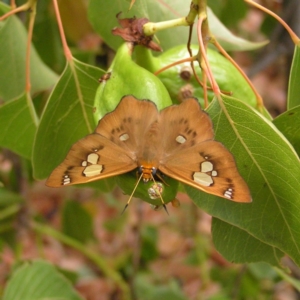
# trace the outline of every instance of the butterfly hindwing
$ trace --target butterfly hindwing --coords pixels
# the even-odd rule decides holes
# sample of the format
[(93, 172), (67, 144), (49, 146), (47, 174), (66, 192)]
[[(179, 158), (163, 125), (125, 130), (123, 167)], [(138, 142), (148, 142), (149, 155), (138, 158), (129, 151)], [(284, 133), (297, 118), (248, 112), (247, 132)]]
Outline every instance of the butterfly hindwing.
[(128, 152), (104, 137), (98, 134), (91, 134), (77, 142), (72, 146), (65, 159), (51, 174), (46, 183), (47, 186), (54, 187), (58, 187), (87, 182), (105, 178), (129, 172), (137, 167), (136, 158), (132, 153)]
[(159, 169), (161, 172), (181, 182), (211, 194), (231, 200), (239, 202), (251, 202), (251, 198), (249, 190), (245, 182), (238, 172), (235, 161), (232, 155), (221, 143), (214, 141), (206, 141), (178, 152), (165, 158), (161, 162)]

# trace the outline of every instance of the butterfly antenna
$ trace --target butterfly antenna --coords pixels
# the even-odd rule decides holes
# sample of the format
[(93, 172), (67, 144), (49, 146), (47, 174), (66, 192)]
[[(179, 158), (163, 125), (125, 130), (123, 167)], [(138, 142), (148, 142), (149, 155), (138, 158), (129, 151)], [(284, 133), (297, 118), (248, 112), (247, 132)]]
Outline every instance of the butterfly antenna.
[(121, 214), (122, 215), (125, 211), (129, 204), (131, 200), (138, 185), (143, 175), (144, 174), (141, 174), (133, 190), (133, 191), (130, 196)]
[[(157, 190), (160, 198), (162, 202), (163, 207), (167, 214), (169, 215), (166, 205), (159, 190)], [(155, 184), (157, 184), (152, 174), (151, 175), (152, 179)]]
[(163, 207), (167, 214), (169, 215), (166, 205), (163, 203)]

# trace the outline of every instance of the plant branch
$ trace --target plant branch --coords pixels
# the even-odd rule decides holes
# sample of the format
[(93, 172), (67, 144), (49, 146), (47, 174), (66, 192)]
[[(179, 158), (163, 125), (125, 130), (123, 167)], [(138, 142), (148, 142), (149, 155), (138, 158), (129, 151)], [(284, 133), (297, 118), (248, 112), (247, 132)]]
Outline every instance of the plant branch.
[(13, 0), (11, 4), (12, 10), (11, 10), (5, 14), (0, 17), (0, 21), (2, 21), (9, 17), (10, 16), (20, 12), (28, 10), (33, 6), (36, 1), (37, 0), (28, 0), (27, 2), (22, 5), (18, 7), (15, 6), (15, 2)]
[(199, 9), (198, 0), (192, 0), (190, 7), (190, 10), (186, 18), (187, 21), (189, 25), (192, 25), (194, 22), (196, 17), (197, 17)]
[(27, 40), (26, 52), (25, 67), (25, 76), (26, 80), (25, 85), (25, 89), (26, 93), (30, 93), (31, 88), (30, 73), (30, 63), (31, 43), (33, 34), (33, 30), (35, 21), (36, 13), (36, 6), (37, 2), (35, 1), (36, 2), (32, 3), (29, 21), (28, 31)]

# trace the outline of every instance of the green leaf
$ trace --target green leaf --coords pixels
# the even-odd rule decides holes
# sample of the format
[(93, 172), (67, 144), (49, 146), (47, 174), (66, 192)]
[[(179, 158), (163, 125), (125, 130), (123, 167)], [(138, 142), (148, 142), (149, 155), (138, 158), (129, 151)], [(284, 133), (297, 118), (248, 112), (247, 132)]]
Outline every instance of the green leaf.
[(36, 136), (33, 153), (33, 159), (34, 177), (38, 179), (42, 179), (48, 176), (53, 169), (63, 160), (73, 143), (93, 131), (95, 127), (93, 116), (93, 104), (96, 91), (99, 84), (98, 79), (102, 76), (104, 72), (97, 68), (82, 63), (76, 60), (72, 60), (67, 65), (63, 74), (54, 89), (43, 112)]
[[(25, 90), (25, 58), (26, 54), (27, 32), (20, 20), (16, 16), (12, 16), (0, 23), (0, 71), (0, 97), (4, 100), (9, 100), (20, 96)], [(31, 91), (32, 94), (48, 89), (57, 81), (57, 75), (42, 62), (32, 44), (31, 46), (30, 59), (30, 69)], [(0, 2), (0, 15), (3, 15), (7, 10), (8, 6)]]
[(276, 271), (280, 277), (290, 284), (299, 292), (300, 292), (300, 281), (289, 275), (285, 273), (283, 273), (285, 272), (279, 269), (276, 269)]
[(21, 196), (17, 194), (7, 190), (7, 189), (0, 187), (0, 207), (3, 207), (15, 204), (18, 204), (24, 202), (24, 200)]
[(62, 217), (62, 229), (65, 234), (83, 243), (88, 241), (93, 238), (93, 221), (92, 217), (87, 210), (83, 208), (81, 204), (75, 201), (66, 201), (63, 208)]
[[(166, 0), (163, 2), (148, 0), (140, 0), (135, 2), (130, 12), (129, 9), (130, 2), (123, 0), (119, 1), (115, 0), (110, 1), (110, 6), (105, 1), (91, 0), (89, 3), (88, 13), (90, 21), (95, 30), (105, 41), (109, 46), (115, 50), (120, 46), (123, 41), (120, 37), (113, 36), (111, 30), (116, 26), (120, 27), (117, 20), (116, 15), (121, 12), (120, 18), (131, 18), (134, 16), (138, 18), (147, 18), (152, 22), (159, 22), (184, 17), (188, 14), (190, 7), (190, 3), (185, 1), (177, 0)], [(208, 11), (208, 16), (211, 31), (221, 43), (225, 42), (227, 47), (231, 49), (241, 49), (245, 50), (256, 49), (266, 43), (253, 43), (236, 37), (228, 30), (224, 26), (215, 16), (210, 9)], [(169, 49), (173, 47), (187, 42), (188, 34), (188, 27), (181, 26), (158, 32), (156, 35), (159, 41), (161, 47), (165, 50)], [(196, 25), (194, 25), (194, 30), (192, 39), (192, 43), (197, 43), (196, 30)]]
[[(135, 191), (134, 197), (139, 198), (144, 201), (152, 205), (159, 206), (163, 204), (161, 199), (155, 190), (159, 189), (156, 184), (152, 181), (148, 181), (147, 183), (142, 183), (140, 182)], [(166, 176), (163, 176), (163, 182), (158, 182), (161, 184), (161, 188), (160, 192), (163, 200), (165, 204), (166, 204), (174, 200), (176, 196), (178, 188), (178, 181)], [(116, 181), (118, 185), (126, 195), (131, 195), (137, 182), (137, 175), (135, 170), (131, 172), (127, 173), (116, 177)]]
[(256, 279), (259, 281), (264, 279), (275, 280), (278, 278), (278, 275), (275, 268), (268, 264), (263, 262), (259, 262), (257, 263), (251, 263), (247, 265), (248, 272)]
[(252, 42), (236, 36), (229, 31), (213, 13), (209, 8), (208, 10), (208, 18), (209, 22), (210, 30), (215, 36), (218, 41), (223, 47), (225, 49), (228, 51), (234, 50), (237, 51), (253, 50), (258, 49), (264, 46), (268, 43), (268, 40), (261, 42)]
[(8, 190), (4, 188), (0, 188), (0, 247), (2, 247), (2, 244), (7, 244), (11, 247), (15, 247), (16, 235), (16, 229), (15, 224), (17, 216), (20, 211), (22, 206), (21, 204), (24, 204), (24, 199), (19, 195)]
[[(272, 265), (280, 267), (280, 259), (285, 255), (276, 248), (262, 242), (245, 231), (239, 228), (216, 218), (213, 218), (212, 225), (212, 231), (213, 241), (216, 248), (222, 255), (226, 259), (231, 262), (238, 263), (245, 263), (258, 262), (262, 261), (267, 262)], [(236, 249), (236, 251), (232, 251), (232, 249)]]
[[(240, 99), (253, 107), (257, 107), (257, 100), (251, 88), (239, 71), (223, 56), (218, 52), (208, 48), (207, 53), (208, 60), (213, 74), (221, 90), (233, 93), (234, 97)], [(190, 57), (189, 53), (185, 45), (181, 45), (171, 49), (156, 57), (153, 56), (147, 52), (148, 56), (144, 55), (140, 58), (140, 62), (145, 64), (149, 61), (153, 67), (150, 71), (153, 73), (159, 69), (167, 66), (176, 61)], [(169, 68), (157, 76), (161, 80), (168, 90), (172, 98), (173, 99), (177, 100), (182, 89), (186, 86), (188, 80), (183, 79), (180, 73), (185, 68), (190, 68), (190, 63), (186, 61), (186, 63)], [(187, 84), (193, 85), (193, 96), (197, 98), (202, 106), (204, 106), (203, 93), (203, 88), (192, 75)], [(198, 45), (191, 45), (192, 55), (196, 55), (199, 49)], [(212, 91), (207, 91), (209, 102), (213, 99), (214, 95)], [(202, 71), (200, 68), (196, 68), (197, 75), (202, 79)], [(141, 66), (148, 67), (147, 65), (143, 65)]]
[(43, 261), (35, 261), (32, 263), (25, 263), (14, 272), (7, 285), (4, 292), (3, 300), (39, 300), (43, 299), (60, 300), (81, 300), (83, 299), (73, 288), (70, 283), (62, 274), (57, 271), (53, 265)]
[[(205, 194), (194, 189), (187, 187), (188, 193), (197, 205), (219, 219), (243, 230), (248, 233), (243, 238), (247, 239), (249, 234), (262, 242), (277, 248), (288, 255), (300, 266), (300, 234), (299, 230), (300, 224), (300, 167), (299, 160), (294, 150), (274, 125), (243, 103), (230, 97), (224, 97), (223, 102), (213, 101), (208, 110), (215, 126), (216, 140), (221, 141), (233, 154), (236, 160), (239, 171), (248, 184), (252, 194), (253, 202), (248, 204), (237, 203)], [(240, 249), (232, 248), (233, 253)], [(224, 235), (230, 234), (224, 231)]]
[(273, 122), (278, 129), (280, 130), (293, 146), (296, 151), (300, 157), (300, 105), (298, 105), (287, 111), (279, 116), (273, 120)]
[(260, 32), (266, 36), (271, 36), (274, 31), (277, 26), (278, 28), (279, 23), (278, 22), (274, 17), (270, 15), (266, 15), (262, 23), (261, 24), (260, 28)]
[(300, 46), (296, 46), (295, 48), (294, 55), (291, 68), (289, 81), (288, 92), (288, 96), (287, 105), (288, 109), (294, 108), (296, 106), (300, 105), (300, 96), (299, 98), (300, 92), (300, 86), (299, 82), (300, 74)]
[(17, 99), (6, 102), (4, 105), (0, 106), (0, 128), (2, 128), (0, 135), (0, 146), (7, 148), (26, 158), (30, 159), (32, 152), (32, 147), (37, 126), (37, 120), (33, 106), (32, 101), (29, 95), (24, 94)]
[(241, 19), (245, 18), (248, 8), (247, 4), (242, 0), (228, 0), (224, 2), (223, 1), (223, 5), (220, 18), (223, 23), (227, 26), (232, 27), (238, 27), (239, 25), (239, 21), (241, 21)]
[(143, 226), (141, 232), (141, 259), (142, 259), (144, 263), (148, 262), (157, 258), (159, 255), (157, 248), (158, 236), (158, 228), (153, 226)]
[(149, 300), (163, 300), (167, 299), (178, 300), (185, 300), (187, 299), (184, 294), (183, 294), (179, 285), (173, 278), (164, 284), (152, 283), (150, 278), (145, 275), (138, 274), (135, 278), (134, 286), (136, 293), (138, 299)]
[(158, 109), (161, 109), (172, 104), (168, 91), (159, 79), (153, 74), (135, 63), (132, 59), (132, 45), (129, 43), (124, 43), (119, 48), (108, 70), (110, 77), (107, 81), (101, 83), (97, 91), (94, 104), (95, 109), (94, 114), (95, 120), (99, 121), (105, 114), (114, 110), (124, 95), (132, 95), (139, 99), (150, 99), (157, 105)]
[[(39, 2), (37, 6), (37, 10), (34, 29), (33, 30), (33, 34), (32, 41), (35, 47), (41, 58), (51, 69), (60, 74), (63, 70), (65, 65), (65, 57), (61, 54), (63, 54), (63, 50), (60, 37), (59, 30), (56, 19), (53, 16), (53, 11), (49, 7), (51, 4), (51, 0), (45, 0)], [(47, 34), (44, 33), (47, 32)]]

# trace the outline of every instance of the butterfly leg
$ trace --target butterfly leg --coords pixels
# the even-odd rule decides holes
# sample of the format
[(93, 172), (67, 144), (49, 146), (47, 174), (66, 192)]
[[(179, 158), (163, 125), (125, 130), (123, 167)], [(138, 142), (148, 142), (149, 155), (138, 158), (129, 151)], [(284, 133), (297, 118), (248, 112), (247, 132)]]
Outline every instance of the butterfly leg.
[(154, 174), (159, 178), (161, 182), (165, 184), (167, 186), (168, 186), (170, 185), (166, 183), (162, 176), (158, 173)]
[(130, 196), (121, 214), (123, 214), (126, 209), (128, 206), (131, 200), (138, 185), (142, 178), (143, 174), (141, 174), (133, 190), (133, 191)]
[[(157, 191), (162, 202), (163, 207), (167, 214), (169, 215), (167, 208), (162, 197), (161, 193), (160, 193), (158, 189)], [(151, 172), (151, 178), (155, 184), (157, 184), (152, 174)]]

